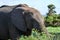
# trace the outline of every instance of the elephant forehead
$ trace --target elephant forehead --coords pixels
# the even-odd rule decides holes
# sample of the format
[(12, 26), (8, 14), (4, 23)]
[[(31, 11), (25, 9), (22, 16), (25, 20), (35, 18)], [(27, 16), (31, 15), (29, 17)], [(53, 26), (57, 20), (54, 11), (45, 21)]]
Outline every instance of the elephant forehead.
[(23, 7), (18, 7), (14, 9), (17, 10), (18, 10), (22, 12), (23, 11), (25, 10), (21, 8)]
[(21, 9), (25, 11), (26, 11), (30, 8), (28, 7), (18, 7), (15, 9)]

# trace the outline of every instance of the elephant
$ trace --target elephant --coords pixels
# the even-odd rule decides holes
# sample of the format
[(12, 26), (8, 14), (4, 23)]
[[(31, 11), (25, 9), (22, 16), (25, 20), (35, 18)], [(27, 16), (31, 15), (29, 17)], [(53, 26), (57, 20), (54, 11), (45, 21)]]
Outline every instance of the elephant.
[[(29, 36), (30, 35), (33, 28), (34, 28), (40, 31), (39, 32), (42, 32), (42, 31), (46, 33), (49, 38), (50, 35), (48, 32), (44, 24), (44, 19), (43, 17), (38, 10), (35, 9), (28, 6), (25, 7), (17, 7), (16, 9), (13, 10), (13, 12), (11, 13), (11, 20), (13, 25), (14, 24), (16, 26), (17, 29), (23, 32), (22, 34)], [(22, 25), (22, 24), (25, 24), (25, 25)], [(23, 21), (22, 18), (23, 18)], [(22, 11), (20, 12), (20, 11)], [(21, 15), (23, 15), (21, 16)], [(22, 13), (21, 13), (22, 12)]]
[(49, 37), (49, 34), (45, 27), (44, 22), (44, 20), (42, 16), (39, 11), (33, 8), (32, 8), (25, 4), (18, 4), (20, 5), (8, 6), (4, 6), (0, 8), (0, 40), (9, 40), (7, 39), (15, 40), (19, 39), (20, 36), (23, 35), (29, 36), (30, 35), (33, 28), (37, 29), (37, 31), (38, 29), (40, 33), (41, 31), (45, 32)]

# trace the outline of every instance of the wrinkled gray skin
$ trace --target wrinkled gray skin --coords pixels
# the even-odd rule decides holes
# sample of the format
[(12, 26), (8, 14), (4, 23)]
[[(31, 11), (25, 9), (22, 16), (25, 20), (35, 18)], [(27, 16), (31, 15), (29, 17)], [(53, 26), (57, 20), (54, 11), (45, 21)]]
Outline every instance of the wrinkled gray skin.
[[(13, 35), (11, 34), (15, 29), (14, 29), (15, 27), (12, 27), (13, 26), (11, 22), (11, 16), (10, 17), (12, 10), (14, 10), (15, 8), (19, 6), (19, 7), (23, 5), (7, 6), (7, 5), (4, 5), (0, 7), (0, 40), (8, 40), (8, 38), (11, 38), (13, 40), (15, 39), (12, 37)], [(12, 27), (11, 29), (10, 27)], [(23, 20), (23, 19), (22, 19)], [(12, 25), (12, 26), (11, 25)], [(13, 30), (12, 29), (13, 29)], [(12, 31), (11, 30), (12, 30)], [(12, 35), (12, 36), (11, 36)]]
[(21, 5), (9, 6), (2, 6), (0, 9), (0, 40), (8, 40), (9, 37), (11, 40), (16, 40), (22, 35), (28, 35), (26, 36), (30, 35), (33, 28), (38, 29), (40, 32), (43, 31), (48, 35), (49, 34), (46, 29), (44, 23), (43, 19), (42, 21), (42, 16), (41, 15), (36, 9), (28, 7), (28, 5), (24, 4), (19, 4)]

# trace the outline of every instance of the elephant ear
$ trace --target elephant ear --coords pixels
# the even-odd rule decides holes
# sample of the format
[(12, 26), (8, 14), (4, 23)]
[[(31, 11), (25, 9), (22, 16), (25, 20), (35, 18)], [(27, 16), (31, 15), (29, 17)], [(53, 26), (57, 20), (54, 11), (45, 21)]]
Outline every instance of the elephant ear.
[(18, 29), (25, 32), (27, 29), (25, 23), (25, 21), (23, 15), (23, 10), (18, 8), (17, 8), (13, 10), (11, 14), (11, 20), (13, 25)]
[(27, 11), (24, 12), (24, 17), (27, 28), (30, 30), (33, 28), (32, 25), (33, 27), (32, 22), (32, 13)]

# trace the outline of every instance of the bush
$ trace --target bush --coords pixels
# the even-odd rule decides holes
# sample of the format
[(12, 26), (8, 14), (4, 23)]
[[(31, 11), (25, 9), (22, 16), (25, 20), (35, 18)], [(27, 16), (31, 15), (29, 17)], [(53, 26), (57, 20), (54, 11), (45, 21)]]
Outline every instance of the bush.
[(50, 15), (46, 17), (45, 18), (45, 25), (48, 26), (56, 27), (60, 26), (60, 15), (56, 14), (52, 14), (54, 15)]
[[(49, 40), (47, 36), (45, 35), (47, 34), (42, 33), (44, 32), (40, 33), (36, 30), (34, 29), (33, 28), (31, 35), (29, 36), (24, 36), (22, 35), (20, 39), (21, 40)], [(51, 39), (52, 39), (52, 38), (51, 37)]]

